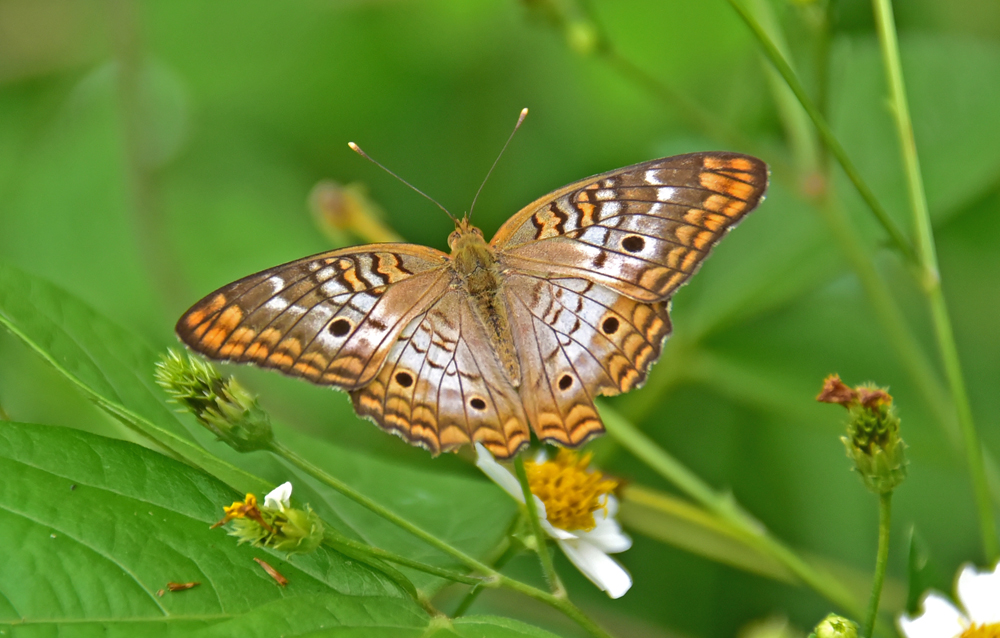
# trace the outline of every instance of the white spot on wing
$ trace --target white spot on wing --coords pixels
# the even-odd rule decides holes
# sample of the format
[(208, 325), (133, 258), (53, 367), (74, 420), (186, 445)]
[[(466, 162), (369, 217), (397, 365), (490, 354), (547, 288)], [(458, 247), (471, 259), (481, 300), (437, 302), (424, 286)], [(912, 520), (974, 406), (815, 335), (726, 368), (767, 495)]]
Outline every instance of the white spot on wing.
[(597, 200), (601, 201), (605, 201), (610, 200), (615, 198), (615, 189), (601, 189), (596, 191), (595, 195)]
[(619, 201), (605, 202), (601, 205), (599, 217), (602, 220), (619, 215), (623, 204)]
[(649, 169), (644, 174), (644, 180), (647, 184), (657, 186), (664, 183), (658, 178), (659, 169)]
[(657, 189), (657, 200), (663, 202), (672, 201), (674, 197), (675, 191), (674, 187), (661, 187)]
[(279, 313), (284, 311), (290, 305), (287, 300), (280, 296), (272, 297), (265, 305), (265, 308), (269, 311)]
[(275, 275), (270, 277), (266, 282), (272, 286), (272, 292), (276, 293), (284, 288), (285, 282), (283, 278)]

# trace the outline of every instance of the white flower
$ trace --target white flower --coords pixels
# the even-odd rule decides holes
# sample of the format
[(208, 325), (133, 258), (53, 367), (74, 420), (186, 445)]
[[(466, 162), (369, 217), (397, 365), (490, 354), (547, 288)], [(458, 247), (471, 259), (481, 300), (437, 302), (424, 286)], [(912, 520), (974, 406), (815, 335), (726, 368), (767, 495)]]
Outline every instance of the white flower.
[(264, 505), (265, 508), (276, 509), (282, 511), (290, 507), (290, 499), (292, 492), (292, 486), (291, 482), (285, 482), (274, 489), (265, 496)]
[(901, 631), (908, 638), (955, 638), (962, 636), (968, 638), (1000, 635), (1000, 563), (991, 571), (979, 572), (971, 564), (964, 565), (957, 579), (957, 597), (962, 609), (957, 609), (947, 598), (936, 592), (927, 593), (922, 602), (922, 613), (912, 618), (903, 614), (898, 620)]
[[(632, 540), (623, 532), (614, 517), (619, 504), (613, 495), (607, 494), (606, 507), (594, 512), (595, 527), (589, 531), (560, 529), (552, 524), (547, 517), (545, 503), (537, 496), (533, 497), (543, 531), (554, 539), (572, 563), (590, 580), (612, 598), (618, 598), (625, 594), (631, 586), (632, 580), (628, 572), (607, 554), (621, 552), (630, 548)], [(486, 475), (519, 502), (524, 503), (523, 491), (516, 477), (509, 471), (498, 463), (482, 444), (476, 443), (477, 465)]]

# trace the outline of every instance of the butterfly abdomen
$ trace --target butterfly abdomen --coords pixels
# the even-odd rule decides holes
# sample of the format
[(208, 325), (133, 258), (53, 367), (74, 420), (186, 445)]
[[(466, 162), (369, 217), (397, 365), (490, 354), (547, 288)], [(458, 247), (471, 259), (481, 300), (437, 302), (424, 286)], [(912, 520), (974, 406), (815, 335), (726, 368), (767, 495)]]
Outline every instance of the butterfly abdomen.
[(465, 230), (460, 228), (452, 243), (452, 266), (480, 323), (484, 328), (497, 359), (508, 379), (515, 388), (520, 385), (521, 373), (511, 331), (507, 305), (503, 292), (503, 280), (496, 257), (495, 249), (486, 243), (478, 229), (472, 228)]

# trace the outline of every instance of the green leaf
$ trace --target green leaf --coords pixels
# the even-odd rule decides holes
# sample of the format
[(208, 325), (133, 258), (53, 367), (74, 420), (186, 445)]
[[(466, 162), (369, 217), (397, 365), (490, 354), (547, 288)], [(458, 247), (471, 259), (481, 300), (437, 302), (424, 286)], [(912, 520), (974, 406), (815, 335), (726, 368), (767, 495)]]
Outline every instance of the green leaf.
[[(238, 544), (221, 529), (209, 529), (219, 515), (219, 505), (239, 496), (213, 477), (140, 446), (63, 427), (1, 422), (0, 431), (0, 523), (0, 635), (141, 635), (257, 636), (292, 635), (418, 637), (439, 624), (384, 575), (328, 549), (291, 557)], [(504, 618), (472, 617), (455, 620), (452, 632), (457, 636), (548, 637), (547, 632)], [(252, 558), (264, 559), (290, 581), (282, 589)], [(201, 582), (190, 590), (171, 592), (166, 588), (168, 582)], [(449, 635), (446, 623), (439, 635)]]
[[(485, 557), (500, 544), (511, 520), (516, 514), (517, 504), (498, 487), (484, 479), (424, 471), (346, 450), (286, 429), (280, 429), (278, 433), (281, 440), (317, 465), (441, 539), (475, 557)], [(295, 483), (298, 496), (315, 508), (324, 519), (340, 522), (359, 538), (369, 543), (433, 565), (466, 571), (464, 567), (435, 549), (311, 478), (300, 478)], [(404, 573), (427, 594), (446, 583), (442, 579), (404, 568)]]
[(102, 409), (163, 447), (241, 491), (260, 491), (268, 489), (266, 483), (210, 454), (196, 443), (192, 434), (165, 401), (151, 377), (156, 354), (137, 337), (107, 319), (62, 289), (0, 262), (0, 323), (72, 382)]
[[(221, 530), (209, 528), (220, 515), (219, 506), (240, 496), (222, 483), (197, 470), (140, 446), (66, 428), (5, 422), (0, 427), (0, 472), (5, 478), (0, 489), (0, 555), (0, 582), (4, 584), (0, 615), (6, 621), (59, 621), (171, 619), (183, 624), (209, 624), (255, 612), (261, 606), (282, 598), (318, 597), (346, 612), (361, 603), (371, 608), (365, 615), (380, 622), (396, 623), (401, 612), (422, 622), (420, 609), (390, 580), (364, 565), (326, 549), (292, 558), (238, 544)], [(283, 590), (252, 559), (262, 557), (290, 581)], [(199, 581), (201, 585), (188, 591), (157, 593), (170, 582)]]

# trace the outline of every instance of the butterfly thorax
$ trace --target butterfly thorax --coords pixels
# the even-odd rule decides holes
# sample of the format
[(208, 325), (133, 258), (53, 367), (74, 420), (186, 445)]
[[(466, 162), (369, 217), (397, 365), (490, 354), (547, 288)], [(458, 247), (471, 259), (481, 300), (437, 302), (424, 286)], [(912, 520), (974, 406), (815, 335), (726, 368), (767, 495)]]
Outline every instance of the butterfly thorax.
[(521, 375), (508, 316), (507, 304), (503, 289), (504, 283), (496, 257), (496, 250), (486, 242), (480, 230), (472, 226), (464, 217), (449, 238), (451, 250), (451, 267), (456, 275), (456, 283), (463, 288), (475, 315), (479, 320), (493, 346), (499, 362), (513, 385), (518, 388)]

